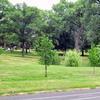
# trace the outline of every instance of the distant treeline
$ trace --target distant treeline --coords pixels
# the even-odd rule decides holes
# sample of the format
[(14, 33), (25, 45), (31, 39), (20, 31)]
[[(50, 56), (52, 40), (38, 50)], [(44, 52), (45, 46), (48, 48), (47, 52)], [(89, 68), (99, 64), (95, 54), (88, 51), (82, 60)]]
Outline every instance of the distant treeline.
[(31, 48), (34, 48), (35, 42), (36, 39), (40, 36), (45, 35), (49, 37), (49, 38), (53, 40), (53, 43), (55, 47), (55, 49), (60, 50), (73, 49), (80, 50), (82, 51), (82, 55), (84, 55), (84, 50), (86, 50), (92, 46), (93, 45), (98, 45), (100, 42), (100, 0), (77, 0), (77, 2), (73, 3), (74, 2), (69, 2), (65, 0), (59, 0), (61, 1), (57, 4), (53, 6), (52, 10), (48, 11), (41, 10), (35, 7), (31, 7), (27, 6), (28, 5), (24, 3), (22, 4), (13, 5), (7, 0), (0, 0), (0, 46), (1, 46), (6, 49), (9, 48), (22, 48), (22, 54), (23, 56), (25, 51), (27, 54), (27, 50)]

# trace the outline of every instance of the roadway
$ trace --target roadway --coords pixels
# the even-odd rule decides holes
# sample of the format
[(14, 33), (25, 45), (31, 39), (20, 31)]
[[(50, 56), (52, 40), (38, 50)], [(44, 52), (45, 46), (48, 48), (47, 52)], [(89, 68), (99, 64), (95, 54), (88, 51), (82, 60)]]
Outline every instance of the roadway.
[(76, 90), (65, 92), (59, 92), (45, 93), (30, 94), (21, 95), (11, 96), (2, 96), (1, 95), (0, 100), (100, 100), (100, 88), (96, 89), (87, 89), (81, 90), (83, 89), (77, 90)]

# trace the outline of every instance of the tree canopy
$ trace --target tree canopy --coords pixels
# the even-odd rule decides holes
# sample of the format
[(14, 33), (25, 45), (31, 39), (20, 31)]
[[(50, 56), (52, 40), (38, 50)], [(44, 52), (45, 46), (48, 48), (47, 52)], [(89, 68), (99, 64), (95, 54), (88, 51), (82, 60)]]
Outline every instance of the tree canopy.
[(30, 7), (25, 4), (26, 3), (22, 4), (13, 5), (7, 0), (0, 0), (0, 46), (4, 47), (5, 49), (10, 46), (10, 47), (15, 45), (21, 48), (22, 48), (22, 55), (24, 56), (26, 50), (26, 54), (29, 48), (33, 48), (34, 42), (34, 40), (38, 38), (38, 36), (46, 35), (49, 38), (53, 40), (53, 43), (55, 47), (55, 49), (65, 50), (68, 49), (74, 49), (74, 48), (79, 51), (80, 50), (84, 51), (85, 50), (93, 44), (97, 45), (100, 44), (100, 0), (77, 0), (77, 2), (73, 3), (74, 2), (69, 2), (65, 0), (60, 0), (60, 2), (52, 7), (52, 10), (47, 11), (41, 10), (35, 7)]

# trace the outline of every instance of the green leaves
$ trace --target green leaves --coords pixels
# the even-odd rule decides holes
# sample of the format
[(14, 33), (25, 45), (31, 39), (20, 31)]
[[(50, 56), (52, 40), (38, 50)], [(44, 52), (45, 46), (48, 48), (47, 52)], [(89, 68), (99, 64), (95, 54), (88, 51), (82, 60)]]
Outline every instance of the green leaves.
[(89, 41), (92, 43), (96, 44), (96, 45), (100, 43), (100, 37), (99, 39), (100, 35), (100, 4), (97, 3), (97, 0), (88, 0), (83, 2), (85, 2), (84, 14), (83, 19), (83, 24), (85, 27), (85, 32)]
[(66, 52), (65, 58), (65, 62), (66, 66), (78, 67), (80, 64), (80, 58), (81, 60), (80, 55), (77, 51), (73, 50), (68, 50), (70, 51)]
[(3, 48), (0, 48), (0, 55), (4, 52)]
[(52, 63), (52, 58), (53, 60), (52, 55), (52, 50), (54, 46), (53, 45), (51, 40), (49, 40), (49, 38), (45, 36), (43, 36), (39, 38), (36, 43), (36, 50), (41, 57), (41, 61), (44, 63), (42, 64), (49, 65)]
[(96, 66), (100, 66), (100, 48), (99, 47), (95, 47), (89, 50), (89, 58), (91, 65)]

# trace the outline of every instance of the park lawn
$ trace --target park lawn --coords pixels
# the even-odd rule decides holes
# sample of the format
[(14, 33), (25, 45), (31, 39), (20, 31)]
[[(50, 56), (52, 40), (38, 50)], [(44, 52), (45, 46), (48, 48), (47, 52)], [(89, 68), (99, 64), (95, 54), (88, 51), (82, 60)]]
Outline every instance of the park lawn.
[(48, 76), (46, 79), (44, 76), (44, 66), (39, 63), (38, 61), (38, 57), (36, 56), (27, 56), (23, 58), (24, 57), (14, 55), (12, 54), (4, 54), (0, 56), (0, 95), (9, 95), (25, 93), (34, 93), (40, 91), (57, 91), (62, 90), (64, 91), (69, 89), (78, 88), (92, 88), (99, 87), (100, 85), (100, 69), (98, 66), (96, 69), (96, 74), (93, 74), (93, 68), (88, 66), (88, 61), (86, 57), (82, 58), (83, 59), (82, 63), (82, 67), (65, 67), (64, 64), (60, 65), (52, 65), (48, 67)]

